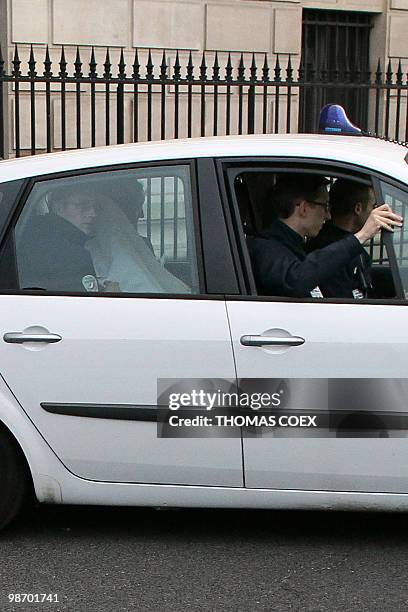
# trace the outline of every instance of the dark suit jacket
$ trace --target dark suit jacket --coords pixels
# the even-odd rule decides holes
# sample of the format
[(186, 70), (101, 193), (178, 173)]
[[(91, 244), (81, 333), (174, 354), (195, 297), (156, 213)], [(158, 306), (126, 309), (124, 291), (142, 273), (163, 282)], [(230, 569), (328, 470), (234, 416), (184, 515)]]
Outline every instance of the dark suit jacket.
[(261, 236), (249, 240), (248, 244), (258, 291), (262, 295), (270, 295), (294, 297), (310, 297), (310, 293), (316, 286), (320, 287), (329, 281), (341, 268), (360, 255), (364, 250), (361, 244), (352, 234), (320, 250), (307, 254), (303, 238), (279, 219), (275, 219), (268, 230)]
[(73, 225), (61, 217), (50, 213), (46, 215), (39, 216), (27, 227), (21, 239), (16, 246), (20, 288), (41, 288), (49, 291), (82, 292), (87, 291), (82, 281), (86, 275), (96, 275), (90, 254), (84, 246), (89, 237)]
[[(324, 295), (328, 297), (342, 297), (346, 298), (353, 297), (353, 291), (359, 291), (363, 297), (368, 297), (372, 294), (371, 271), (370, 273), (371, 261), (367, 252), (363, 248), (363, 252), (339, 269), (336, 274), (332, 275), (330, 279), (322, 283), (321, 289)], [(306, 243), (306, 250), (309, 252), (323, 248), (348, 236), (350, 236), (350, 232), (342, 229), (335, 225), (332, 221), (327, 221), (317, 236)]]

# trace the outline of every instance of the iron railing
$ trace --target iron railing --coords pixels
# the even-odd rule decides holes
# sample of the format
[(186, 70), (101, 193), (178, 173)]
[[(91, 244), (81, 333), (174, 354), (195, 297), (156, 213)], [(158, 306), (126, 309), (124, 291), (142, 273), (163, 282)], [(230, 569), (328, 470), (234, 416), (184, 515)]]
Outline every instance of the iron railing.
[[(305, 114), (301, 101), (309, 100), (308, 116), (313, 115), (316, 121), (309, 131), (316, 131), (321, 91), (347, 92), (363, 91), (367, 101), (366, 117), (368, 129), (381, 136), (408, 142), (408, 75), (403, 72), (401, 60), (389, 64), (384, 74), (380, 60), (375, 74), (357, 69), (344, 72), (311, 65), (309, 57), (307, 68), (302, 57), (298, 66), (290, 55), (283, 59), (276, 55), (271, 68), (268, 56), (242, 54), (233, 62), (232, 54), (225, 55), (225, 67), (221, 69), (218, 53), (211, 54), (211, 66), (207, 65), (209, 52), (201, 54), (199, 68), (195, 68), (193, 59), (198, 57), (189, 51), (184, 67), (180, 60), (182, 52), (172, 52), (170, 68), (169, 54), (163, 51), (158, 67), (153, 64), (154, 51), (144, 50), (145, 72), (141, 66), (141, 52), (135, 51), (130, 73), (126, 65), (124, 50), (120, 51), (116, 75), (107, 49), (102, 71), (99, 75), (93, 47), (86, 74), (78, 48), (71, 73), (62, 47), (59, 63), (52, 64), (47, 46), (43, 63), (44, 70), (40, 71), (31, 45), (25, 73), (16, 45), (9, 72), (0, 51), (0, 156), (30, 154), (105, 144), (144, 141), (160, 138), (239, 134), (291, 132), (305, 131)], [(13, 113), (7, 112), (6, 100)]]

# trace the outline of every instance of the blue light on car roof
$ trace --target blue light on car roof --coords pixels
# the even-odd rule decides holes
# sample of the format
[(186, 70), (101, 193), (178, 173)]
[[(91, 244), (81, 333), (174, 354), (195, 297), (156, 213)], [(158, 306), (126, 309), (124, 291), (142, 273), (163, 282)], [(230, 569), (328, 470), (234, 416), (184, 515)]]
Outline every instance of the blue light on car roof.
[(319, 122), (319, 133), (329, 134), (358, 135), (362, 135), (362, 131), (354, 125), (349, 120), (343, 107), (335, 104), (328, 104), (321, 110)]

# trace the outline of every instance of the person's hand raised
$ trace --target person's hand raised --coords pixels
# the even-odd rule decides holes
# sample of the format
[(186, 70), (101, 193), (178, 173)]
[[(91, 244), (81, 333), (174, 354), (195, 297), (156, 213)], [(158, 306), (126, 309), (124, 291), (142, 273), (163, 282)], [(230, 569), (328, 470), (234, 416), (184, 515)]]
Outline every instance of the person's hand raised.
[(402, 227), (403, 218), (399, 215), (393, 212), (390, 206), (386, 204), (384, 204), (373, 209), (361, 230), (360, 230), (354, 234), (359, 241), (363, 244), (369, 240), (383, 229), (390, 231), (393, 231), (394, 227)]

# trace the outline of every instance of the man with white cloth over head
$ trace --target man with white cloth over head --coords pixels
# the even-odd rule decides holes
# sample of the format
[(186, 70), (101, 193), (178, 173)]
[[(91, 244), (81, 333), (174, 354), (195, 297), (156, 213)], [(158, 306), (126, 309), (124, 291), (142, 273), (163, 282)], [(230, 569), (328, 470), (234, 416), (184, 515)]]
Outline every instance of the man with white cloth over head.
[(86, 247), (90, 252), (99, 283), (112, 283), (112, 290), (131, 293), (169, 293), (182, 294), (191, 293), (191, 288), (165, 269), (157, 259), (147, 238), (140, 235), (137, 226), (138, 221), (143, 215), (144, 189), (138, 180), (125, 177), (95, 187), (96, 197), (98, 201), (98, 214), (93, 229), (92, 237), (87, 243)]

